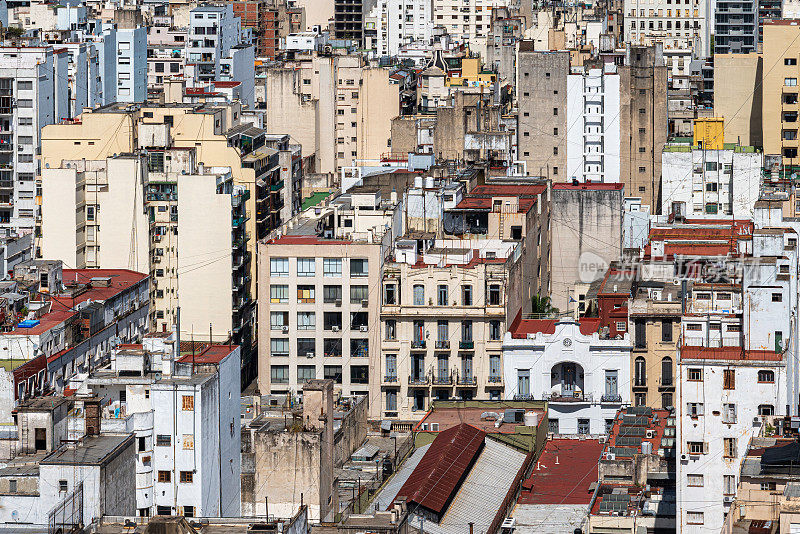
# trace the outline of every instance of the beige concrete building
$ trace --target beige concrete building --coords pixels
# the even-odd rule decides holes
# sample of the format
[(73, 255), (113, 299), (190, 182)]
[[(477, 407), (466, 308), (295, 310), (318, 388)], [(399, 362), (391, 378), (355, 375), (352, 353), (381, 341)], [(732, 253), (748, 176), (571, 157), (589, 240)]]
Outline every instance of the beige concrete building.
[(675, 406), (676, 364), (677, 347), (680, 339), (681, 319), (681, 305), (680, 286), (665, 282), (640, 282), (635, 295), (629, 300), (628, 309), (630, 325), (628, 329), (633, 335), (633, 349), (631, 361), (631, 396), (634, 406), (648, 406), (654, 409), (668, 409)]
[(266, 111), (263, 124), (268, 131), (288, 131), (301, 144), (304, 154), (314, 156), (312, 167), (316, 173), (336, 173), (341, 167), (352, 165), (354, 160), (379, 160), (381, 155), (390, 151), (391, 120), (400, 113), (399, 85), (390, 80), (388, 69), (366, 65), (360, 56), (319, 55), (315, 53), (278, 67), (265, 70), (265, 93)]
[(492, 239), (482, 240), (436, 240), (428, 250), (417, 250), (415, 240), (401, 239), (396, 242), (393, 261), (387, 263), (383, 272), (381, 320), (380, 402), (372, 412), (373, 417), (406, 420), (419, 420), (424, 416), (433, 400), (463, 399), (500, 400), (503, 392), (502, 365), (502, 341), (506, 328), (506, 309), (512, 269), (519, 269), (516, 254), (522, 244)]
[(667, 85), (668, 71), (655, 47), (632, 46), (627, 49), (628, 58), (624, 66), (619, 67), (620, 83), (620, 164), (621, 168), (620, 181), (625, 184), (625, 194), (629, 197), (640, 197), (643, 204), (650, 206), (653, 213), (660, 213), (661, 199), (661, 156), (668, 132), (667, 103)]
[(796, 20), (773, 20), (763, 24), (763, 61), (764, 69), (762, 79), (762, 129), (764, 154), (781, 154), (785, 165), (797, 165), (800, 161), (798, 157), (798, 81), (800, 77), (800, 67), (797, 62), (800, 55), (800, 28)]
[(714, 116), (724, 119), (724, 141), (731, 143), (736, 142), (743, 146), (762, 146), (762, 100), (763, 88), (761, 84), (764, 63), (761, 54), (715, 54), (714, 59)]

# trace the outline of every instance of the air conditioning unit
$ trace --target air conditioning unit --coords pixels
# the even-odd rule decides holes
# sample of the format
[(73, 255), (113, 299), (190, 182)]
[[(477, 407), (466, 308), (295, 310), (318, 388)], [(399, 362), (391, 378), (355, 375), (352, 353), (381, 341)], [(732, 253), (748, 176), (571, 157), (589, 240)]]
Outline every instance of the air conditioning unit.
[(153, 238), (154, 242), (161, 242), (162, 240), (162, 236), (160, 235), (154, 235)]
[(361, 303), (362, 308), (367, 308), (369, 304), (369, 301), (365, 299), (366, 300), (362, 300)]
[(615, 460), (615, 453), (610, 452), (606, 452), (604, 453), (603, 454), (603, 458), (607, 460)]
[(368, 327), (366, 326), (360, 326), (360, 331), (362, 332), (366, 332), (368, 331)]
[(283, 333), (288, 333), (289, 329), (289, 327), (287, 326), (283, 326), (282, 329)]
[(647, 439), (651, 439), (655, 437), (655, 431), (650, 429), (649, 428), (646, 432), (645, 436)]
[(602, 444), (607, 442), (607, 437), (604, 435), (598, 438), (599, 443), (601, 443)]
[(735, 500), (735, 496), (728, 495), (723, 497), (723, 502), (726, 503), (733, 503)]
[(312, 352), (307, 352), (306, 354), (306, 358), (310, 359), (314, 358), (315, 354)]
[(337, 307), (341, 307), (342, 305), (342, 300), (336, 300), (335, 302), (335, 306)]
[(340, 331), (340, 327), (338, 326), (332, 326), (332, 331), (334, 332), (338, 332)]
[(689, 457), (686, 453), (680, 455), (680, 460), (683, 461), (688, 461)]
[(757, 416), (755, 416), (753, 420), (753, 424), (761, 424), (761, 418)]

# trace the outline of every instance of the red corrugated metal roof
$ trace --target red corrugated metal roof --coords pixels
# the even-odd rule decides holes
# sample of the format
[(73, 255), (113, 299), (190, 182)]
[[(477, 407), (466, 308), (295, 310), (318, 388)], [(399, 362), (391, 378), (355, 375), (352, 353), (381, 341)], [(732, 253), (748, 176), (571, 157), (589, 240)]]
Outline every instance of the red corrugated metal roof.
[(589, 488), (599, 478), (597, 465), (604, 445), (597, 440), (554, 439), (548, 441), (530, 477), (523, 482), (519, 503), (528, 504), (581, 505), (590, 504), (592, 493)]
[(782, 354), (773, 351), (763, 350), (745, 350), (741, 347), (734, 346), (730, 347), (713, 347), (691, 346), (683, 346), (681, 349), (681, 359), (688, 359), (725, 360), (738, 361), (782, 361)]
[(416, 468), (397, 494), (397, 498), (406, 496), (406, 502), (413, 502), (437, 514), (443, 513), (484, 445), (486, 433), (466, 423), (462, 423), (440, 433), (434, 440)]

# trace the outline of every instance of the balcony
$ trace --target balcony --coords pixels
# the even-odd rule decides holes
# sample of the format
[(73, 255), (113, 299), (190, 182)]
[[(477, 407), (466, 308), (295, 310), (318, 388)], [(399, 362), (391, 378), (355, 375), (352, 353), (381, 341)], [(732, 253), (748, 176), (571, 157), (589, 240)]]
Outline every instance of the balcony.
[(408, 381), (408, 386), (427, 386), (430, 382), (429, 377), (425, 376), (418, 376), (410, 375)]
[(397, 375), (385, 375), (383, 379), (384, 384), (385, 383), (397, 383), (398, 379)]
[(438, 349), (448, 349), (450, 348), (450, 344), (449, 340), (437, 340), (435, 343), (435, 348)]
[(411, 343), (411, 348), (413, 349), (426, 348), (426, 341), (424, 340), (413, 340)]
[(452, 385), (454, 381), (452, 375), (442, 376), (443, 375), (438, 375), (433, 378), (433, 385)]
[(284, 180), (280, 180), (280, 181), (274, 184), (270, 185), (270, 190), (273, 192), (280, 191), (284, 186)]
[(471, 340), (467, 341), (463, 340), (459, 342), (459, 348), (463, 350), (473, 350), (474, 348), (474, 341)]
[(469, 376), (461, 377), (459, 376), (457, 383), (458, 385), (471, 386), (476, 386), (477, 384), (477, 377), (475, 376)]
[(497, 384), (502, 383), (503, 377), (500, 375), (490, 375), (488, 378), (488, 383), (495, 384)]
[(661, 377), (659, 380), (659, 388), (674, 388), (674, 381), (672, 377)]
[(618, 404), (622, 403), (622, 399), (621, 395), (617, 394), (605, 394), (601, 396), (601, 403), (614, 403)]
[(565, 391), (560, 393), (556, 392), (549, 393), (549, 392), (543, 394), (542, 398), (552, 403), (592, 403), (592, 394), (586, 394), (579, 390), (573, 390), (571, 391)]

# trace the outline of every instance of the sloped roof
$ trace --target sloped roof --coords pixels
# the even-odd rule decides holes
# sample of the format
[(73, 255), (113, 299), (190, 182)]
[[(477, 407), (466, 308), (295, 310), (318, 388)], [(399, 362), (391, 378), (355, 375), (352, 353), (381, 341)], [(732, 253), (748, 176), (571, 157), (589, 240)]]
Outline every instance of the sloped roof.
[(442, 514), (452, 499), (484, 445), (486, 433), (467, 424), (463, 423), (440, 433), (432, 443), (417, 467), (397, 494), (397, 497), (406, 497), (406, 503), (413, 502), (437, 514)]

